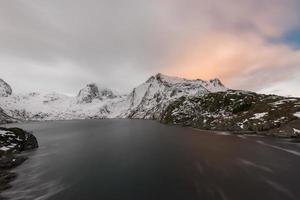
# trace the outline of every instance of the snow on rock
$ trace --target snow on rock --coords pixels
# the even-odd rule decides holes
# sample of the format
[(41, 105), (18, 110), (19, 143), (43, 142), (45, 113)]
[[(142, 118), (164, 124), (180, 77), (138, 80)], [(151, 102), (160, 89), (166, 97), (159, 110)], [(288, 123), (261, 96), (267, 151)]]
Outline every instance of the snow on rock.
[(253, 118), (252, 116), (250, 119), (260, 119), (269, 114), (266, 112), (262, 112), (264, 113), (255, 113)]
[(293, 128), (294, 133), (299, 134), (300, 134), (300, 130), (299, 129)]
[(7, 151), (11, 149), (11, 148), (4, 146), (2, 147), (0, 147), (0, 151)]
[(296, 112), (295, 114), (294, 112), (294, 116), (295, 116), (299, 118), (300, 118), (300, 112)]
[(6, 97), (12, 94), (12, 90), (9, 84), (4, 81), (5, 80), (0, 79), (0, 96), (2, 97)]
[(257, 132), (268, 131), (280, 127), (280, 130), (269, 133), (279, 137), (279, 131), (284, 130), (280, 137), (287, 137), (291, 136), (290, 128), (284, 128), (287, 123), (294, 122), (287, 127), (298, 127), (297, 123), (300, 122), (299, 120), (295, 120), (294, 113), (300, 113), (300, 109), (294, 106), (300, 102), (300, 98), (290, 101), (292, 100), (287, 99), (287, 103), (281, 104), (274, 108), (273, 103), (285, 99), (285, 97), (260, 94), (251, 92), (232, 90), (228, 90), (224, 92), (209, 93), (198, 97), (191, 96), (185, 97), (181, 97), (169, 104), (162, 114), (160, 120), (162, 123), (171, 124), (180, 124), (186, 126), (190, 126), (202, 129), (226, 131), (246, 131)]
[(0, 124), (2, 124), (15, 122), (17, 121), (10, 116), (6, 114), (2, 108), (0, 108)]
[(77, 103), (91, 103), (94, 99), (98, 99), (102, 100), (104, 98), (116, 98), (117, 96), (110, 89), (104, 88), (99, 89), (99, 88), (96, 84), (92, 83), (93, 84), (88, 84), (87, 86), (80, 90), (77, 96)]
[(80, 103), (91, 103), (95, 98), (99, 98), (99, 90), (97, 86), (95, 85), (97, 84), (88, 84), (87, 86), (80, 90), (77, 96), (77, 102)]

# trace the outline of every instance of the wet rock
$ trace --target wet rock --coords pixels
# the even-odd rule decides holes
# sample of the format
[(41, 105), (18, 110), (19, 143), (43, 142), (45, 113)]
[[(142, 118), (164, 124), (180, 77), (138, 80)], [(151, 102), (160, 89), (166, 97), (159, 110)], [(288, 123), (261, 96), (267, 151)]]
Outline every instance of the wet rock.
[[(16, 178), (16, 174), (9, 171), (9, 170), (14, 168), (20, 165), (27, 160), (27, 157), (18, 155), (20, 152), (33, 149), (38, 148), (38, 144), (37, 140), (34, 135), (30, 133), (19, 128), (8, 128), (0, 127), (0, 192), (11, 187), (10, 182)], [(0, 196), (0, 200), (4, 198)]]

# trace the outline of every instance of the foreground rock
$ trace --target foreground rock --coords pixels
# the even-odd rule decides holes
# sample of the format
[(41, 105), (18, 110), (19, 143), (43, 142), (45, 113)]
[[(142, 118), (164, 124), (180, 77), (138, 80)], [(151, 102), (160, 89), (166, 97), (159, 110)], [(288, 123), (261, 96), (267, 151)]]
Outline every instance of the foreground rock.
[[(24, 151), (34, 149), (38, 147), (37, 139), (30, 133), (18, 128), (4, 128), (0, 127), (0, 192), (7, 189), (11, 187), (10, 182), (16, 178), (16, 174), (8, 170), (18, 166), (24, 162), (28, 157), (17, 155)], [(2, 198), (0, 195), (0, 199)]]
[(272, 95), (257, 94), (252, 92), (229, 90), (224, 92), (209, 93), (200, 97), (182, 97), (170, 104), (165, 110), (160, 118), (161, 122), (169, 124), (178, 124), (202, 129), (211, 130), (233, 131), (239, 133), (247, 132), (280, 137), (300, 137), (300, 98), (290, 98)]

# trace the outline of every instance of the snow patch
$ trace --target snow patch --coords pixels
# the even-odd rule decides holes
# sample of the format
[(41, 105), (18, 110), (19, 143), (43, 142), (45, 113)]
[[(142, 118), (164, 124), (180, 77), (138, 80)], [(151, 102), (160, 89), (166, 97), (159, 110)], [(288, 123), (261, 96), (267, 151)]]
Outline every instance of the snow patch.
[(11, 133), (12, 132), (0, 130), (0, 136), (15, 136), (15, 134)]
[(11, 149), (5, 146), (1, 147), (0, 146), (0, 151), (7, 151)]
[(299, 129), (293, 128), (294, 133), (299, 134), (300, 134), (300, 130)]
[(253, 118), (252, 116), (250, 119), (258, 119), (262, 118), (267, 115), (268, 115), (268, 112), (265, 112), (261, 113), (255, 113)]
[(294, 116), (295, 116), (299, 118), (300, 118), (300, 112), (296, 112), (295, 114), (294, 112)]

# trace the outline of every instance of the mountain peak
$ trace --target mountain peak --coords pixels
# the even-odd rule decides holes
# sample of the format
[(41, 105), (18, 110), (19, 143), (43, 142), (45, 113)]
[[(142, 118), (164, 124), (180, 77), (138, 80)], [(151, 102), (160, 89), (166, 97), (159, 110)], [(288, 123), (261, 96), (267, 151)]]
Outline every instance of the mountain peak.
[(160, 73), (158, 73), (154, 75), (149, 78), (146, 82), (146, 83), (151, 82), (155, 80), (161, 83), (176, 83), (185, 81), (185, 79), (184, 78), (180, 78), (175, 76), (170, 76)]
[(77, 102), (80, 103), (91, 103), (93, 100), (94, 99), (99, 97), (99, 91), (98, 86), (94, 83), (89, 83), (91, 84), (87, 84), (85, 87), (80, 90), (77, 96)]
[(77, 102), (80, 103), (91, 103), (94, 99), (98, 99), (102, 100), (102, 98), (115, 98), (116, 96), (113, 92), (112, 90), (105, 88), (100, 88), (100, 90), (96, 83), (92, 83), (88, 84), (83, 88), (80, 90), (77, 96)]
[(12, 94), (12, 89), (8, 83), (7, 83), (2, 79), (0, 79), (0, 96), (5, 97), (6, 97)]
[(208, 90), (212, 89), (214, 92), (214, 87), (218, 89), (216, 90), (226, 90), (225, 86), (222, 83), (219, 78), (212, 79), (208, 81), (205, 81), (201, 79), (187, 79), (174, 76), (169, 76), (161, 73), (157, 73), (149, 78), (146, 82), (147, 83), (151, 82), (155, 80), (161, 83), (173, 84), (190, 83), (197, 83), (200, 85), (202, 85), (209, 88)]
[(214, 79), (209, 80), (210, 83), (217, 87), (217, 86), (221, 86), (224, 87), (224, 84), (219, 80), (221, 79), (216, 78)]

